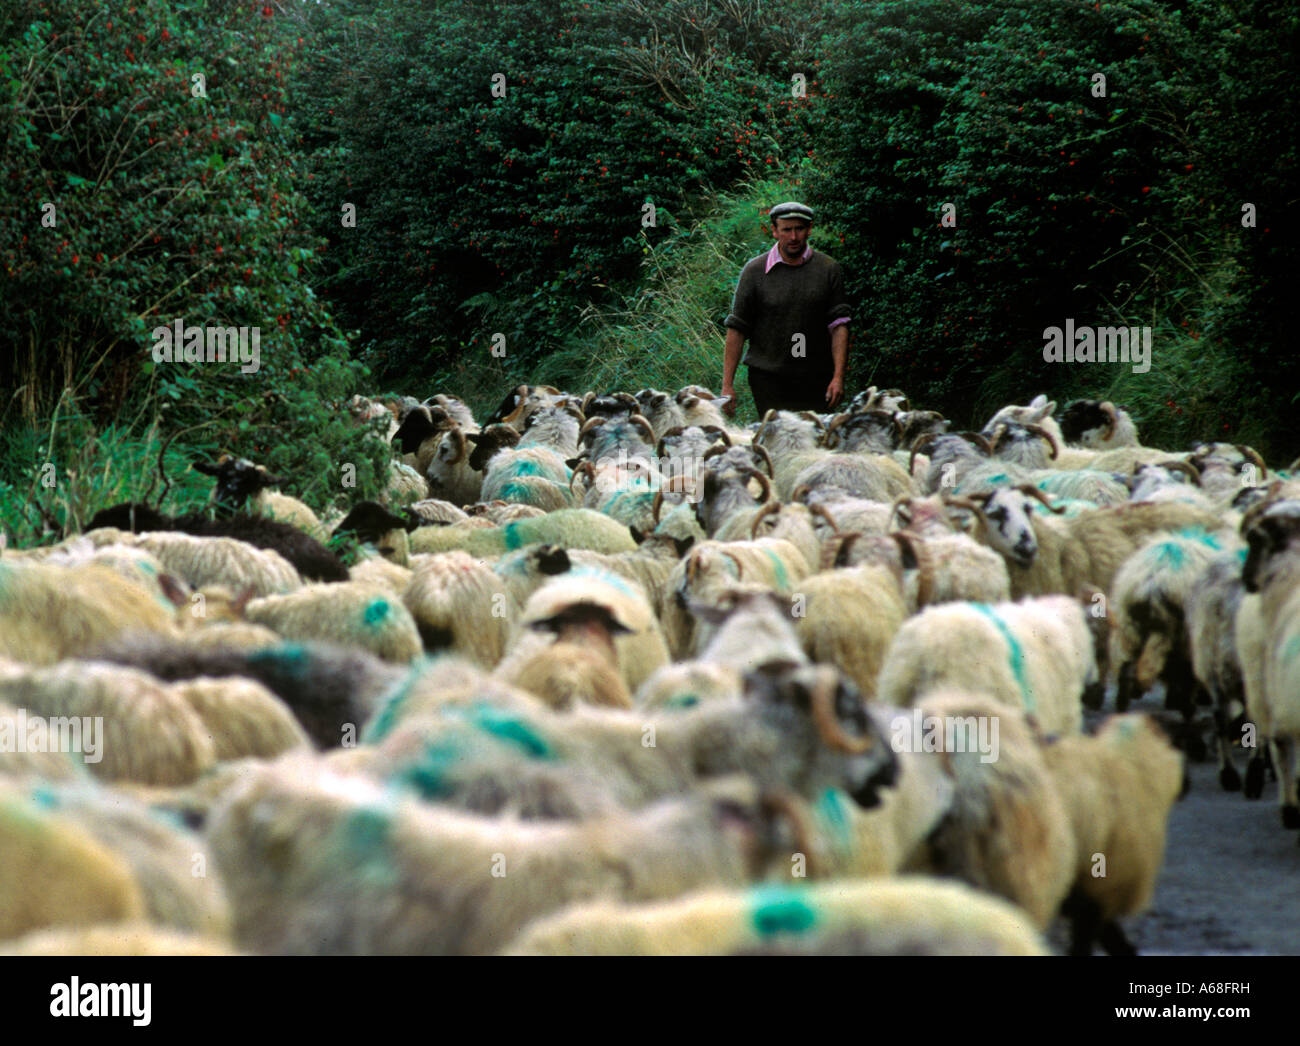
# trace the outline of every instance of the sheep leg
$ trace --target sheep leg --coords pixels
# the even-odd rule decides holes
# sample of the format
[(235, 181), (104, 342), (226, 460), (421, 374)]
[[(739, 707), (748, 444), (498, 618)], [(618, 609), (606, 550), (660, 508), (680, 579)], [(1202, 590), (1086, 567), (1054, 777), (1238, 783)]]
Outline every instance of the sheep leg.
[(1297, 801), (1297, 747), (1295, 741), (1290, 738), (1269, 740), (1275, 769), (1278, 777), (1279, 797), (1283, 827), (1289, 829), (1300, 829), (1300, 805)]
[(1096, 902), (1087, 898), (1076, 886), (1062, 903), (1060, 911), (1071, 922), (1071, 940), (1069, 954), (1073, 956), (1090, 956), (1093, 951), (1093, 942), (1098, 938), (1102, 928), (1100, 910)]
[(1267, 754), (1265, 748), (1257, 747), (1251, 754), (1247, 763), (1243, 793), (1244, 797), (1248, 799), (1259, 799), (1262, 795), (1265, 783), (1265, 770)]
[(1124, 933), (1118, 922), (1112, 920), (1102, 924), (1100, 928), (1099, 942), (1108, 955), (1115, 956), (1134, 956), (1138, 954), (1137, 950)]
[(1118, 685), (1116, 699), (1116, 711), (1120, 713), (1125, 712), (1131, 702), (1141, 696), (1138, 690), (1138, 686), (1135, 661), (1128, 661), (1121, 666), (1118, 673)]

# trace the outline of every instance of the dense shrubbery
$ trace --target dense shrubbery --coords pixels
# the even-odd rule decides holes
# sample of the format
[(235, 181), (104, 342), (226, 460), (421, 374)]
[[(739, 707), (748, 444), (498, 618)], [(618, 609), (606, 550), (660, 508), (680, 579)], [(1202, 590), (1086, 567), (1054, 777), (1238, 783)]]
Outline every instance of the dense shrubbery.
[[(328, 288), (343, 323), (360, 330), (358, 344), (381, 376), (422, 377), (470, 352), (485, 361), (492, 332), (503, 333), (513, 366), (525, 372), (562, 341), (584, 305), (635, 274), (644, 249), (681, 230), (695, 201), (751, 172), (769, 171), (809, 146), (807, 114), (818, 90), (812, 50), (823, 2), (802, 2), (771, 8), (753, 0), (585, 3), (565, 0), (552, 4), (388, 0), (349, 21), (350, 32), (323, 26), (328, 44), (303, 77), (303, 93), (315, 99), (298, 123), (319, 175), (311, 192), (335, 271)], [(357, 204), (357, 228), (341, 228), (338, 217), (343, 201)], [(808, 77), (808, 99), (792, 98), (791, 75), (800, 70)], [(655, 226), (642, 226), (647, 200), (655, 207)], [(493, 97), (492, 77), (501, 74), (504, 97)]]
[[(967, 420), (1029, 390), (1106, 393), (1136, 401), (1150, 436), (1181, 440), (1258, 413), (1261, 365), (1280, 366), (1286, 333), (1275, 327), (1248, 355), (1222, 322), (1236, 307), (1249, 315), (1266, 271), (1296, 250), (1276, 240), (1286, 192), (1294, 193), (1294, 142), (1264, 144), (1263, 90), (1293, 112), (1297, 88), (1268, 75), (1264, 35), (1277, 28), (1294, 43), (1296, 17), (1277, 3), (1249, 3), (1245, 27), (1237, 25), (1244, 5), (1151, 2), (971, 3), (839, 3), (827, 53), (838, 56), (826, 77), (830, 101), (813, 191), (850, 236), (840, 255), (863, 313), (870, 351), (885, 352), (885, 377)], [(1147, 324), (1156, 328), (1152, 372), (1138, 376), (1122, 365), (1069, 368), (1043, 362), (1043, 331), (1068, 317), (1082, 325)], [(1240, 227), (1240, 203), (1249, 198), (1271, 213), (1255, 231)], [(955, 205), (956, 227), (941, 225), (943, 204)], [(1244, 435), (1267, 442), (1267, 417)], [(1092, 76), (1106, 77), (1106, 97), (1093, 97)]]
[[(359, 487), (374, 488), (377, 454), (358, 444), (327, 405), (350, 393), (363, 373), (309, 281), (318, 240), (306, 230), (301, 164), (286, 138), (286, 86), (303, 40), (264, 3), (206, 1), (178, 6), (149, 0), (104, 4), (96, 0), (16, 0), (0, 12), (0, 90), (3, 94), (0, 176), (6, 218), (0, 225), (0, 262), (6, 271), (0, 317), (0, 388), (16, 390), (0, 404), (4, 468), (12, 491), (57, 494), (36, 483), (36, 469), (51, 461), (62, 479), (68, 464), (54, 437), (76, 416), (77, 452), (104, 436), (104, 426), (123, 416), (138, 416), (142, 426), (161, 416), (166, 432), (204, 422), (203, 441), (257, 455), (269, 465), (300, 474), (320, 501), (337, 482), (339, 460), (358, 463)], [(188, 326), (261, 327), (260, 368), (245, 375), (237, 365), (153, 364), (151, 331), (178, 318)], [(191, 94), (193, 74), (204, 76), (206, 99)], [(53, 423), (56, 402), (66, 423), (60, 430)], [(41, 224), (52, 203), (55, 225)]]

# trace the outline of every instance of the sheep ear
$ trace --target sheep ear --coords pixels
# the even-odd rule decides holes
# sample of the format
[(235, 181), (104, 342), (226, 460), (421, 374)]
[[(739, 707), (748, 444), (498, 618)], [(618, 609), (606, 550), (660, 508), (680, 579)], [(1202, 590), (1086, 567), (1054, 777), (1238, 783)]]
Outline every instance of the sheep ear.
[(162, 573), (158, 575), (159, 586), (166, 598), (178, 609), (183, 608), (188, 602), (188, 594), (178, 580), (168, 573)]
[(541, 573), (548, 575), (557, 575), (569, 571), (571, 567), (571, 562), (565, 549), (556, 546), (546, 545), (539, 548), (538, 561), (538, 568)]
[(684, 555), (695, 544), (695, 537), (691, 535), (684, 538), (672, 537), (673, 542), (679, 558)]
[(577, 457), (566, 459), (565, 462), (566, 466), (571, 469), (576, 469), (581, 464), (583, 459)]
[(641, 545), (644, 541), (646, 535), (640, 531), (635, 525), (629, 525), (628, 527), (631, 537), (637, 545)]
[(219, 467), (203, 461), (196, 461), (191, 464), (194, 469), (202, 474), (214, 477), (220, 475), (220, 471)]

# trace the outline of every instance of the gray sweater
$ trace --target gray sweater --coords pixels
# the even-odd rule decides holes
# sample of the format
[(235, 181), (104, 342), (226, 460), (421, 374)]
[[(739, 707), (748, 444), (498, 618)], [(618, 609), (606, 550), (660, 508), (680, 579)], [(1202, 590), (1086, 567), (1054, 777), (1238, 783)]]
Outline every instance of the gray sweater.
[[(761, 370), (787, 373), (832, 372), (829, 325), (834, 320), (851, 315), (845, 294), (841, 266), (829, 256), (815, 250), (799, 267), (781, 263), (764, 273), (768, 252), (751, 259), (743, 268), (725, 325), (742, 333), (749, 341), (742, 363)], [(792, 355), (793, 335), (804, 334), (806, 356), (801, 359)]]

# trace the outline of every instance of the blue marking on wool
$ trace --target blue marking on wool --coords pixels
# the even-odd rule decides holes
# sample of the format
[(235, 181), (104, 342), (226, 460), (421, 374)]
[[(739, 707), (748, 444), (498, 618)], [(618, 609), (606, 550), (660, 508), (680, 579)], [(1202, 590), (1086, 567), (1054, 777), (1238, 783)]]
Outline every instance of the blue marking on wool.
[(460, 753), (457, 747), (448, 741), (429, 742), (419, 759), (405, 766), (389, 778), (394, 783), (411, 788), (423, 799), (432, 800), (448, 797), (454, 791), (447, 780), (447, 773), (460, 759)]
[(473, 725), (492, 735), (517, 746), (533, 759), (550, 760), (555, 758), (552, 748), (533, 726), (520, 717), (510, 714), (483, 702), (479, 702), (460, 713)]
[(502, 528), (504, 541), (506, 549), (512, 551), (521, 548), (526, 542), (526, 537), (520, 525), (525, 521), (517, 520), (507, 524)]
[(770, 549), (763, 549), (771, 563), (773, 568), (775, 586), (778, 591), (787, 591), (790, 586), (788, 575), (780, 557)]
[(1036, 709), (1036, 702), (1028, 687), (1024, 667), (1023, 652), (1019, 643), (1006, 624), (993, 610), (989, 605), (981, 603), (970, 603), (969, 605), (986, 616), (995, 626), (1008, 644), (1009, 652), (1009, 663), (1014, 677), (1021, 692), (1021, 698), (1027, 712), (1034, 713)]
[(1282, 651), (1282, 658), (1284, 662), (1288, 662), (1300, 654), (1300, 633), (1297, 633), (1288, 640)]
[(1190, 527), (1176, 531), (1173, 536), (1186, 540), (1193, 541), (1210, 548), (1220, 551), (1222, 547), (1216, 536), (1211, 534), (1201, 527)]
[(788, 887), (766, 886), (753, 891), (754, 906), (751, 913), (753, 925), (759, 935), (765, 937), (783, 933), (792, 934), (802, 934), (811, 929), (817, 922), (816, 912), (808, 903), (801, 892)]
[(569, 571), (569, 577), (583, 577), (596, 580), (602, 583), (606, 584), (631, 598), (644, 599), (644, 593), (636, 591), (627, 580), (621, 576), (596, 566), (586, 565)]
[(1176, 541), (1165, 541), (1156, 546), (1154, 550), (1154, 567), (1167, 567), (1175, 571), (1180, 570), (1186, 565), (1186, 552)]
[(386, 695), (380, 701), (379, 710), (364, 732), (362, 739), (362, 743), (377, 743), (389, 734), (393, 728), (401, 719), (405, 704), (409, 697), (413, 684), (426, 668), (429, 663), (427, 659), (421, 658), (414, 662), (404, 678)]
[(369, 627), (378, 628), (388, 617), (392, 608), (388, 600), (382, 596), (374, 600), (366, 606), (363, 615), (364, 624)]
[(510, 471), (512, 478), (517, 478), (527, 476), (542, 476), (546, 474), (540, 465), (533, 461), (525, 459), (516, 459), (512, 464)]
[(310, 668), (309, 651), (300, 643), (285, 643), (277, 646), (264, 648), (252, 652), (247, 655), (250, 664), (271, 663), (297, 680), (305, 677)]
[(839, 790), (829, 787), (823, 792), (817, 803), (817, 811), (830, 826), (836, 842), (842, 848), (852, 848), (853, 841), (848, 818)]
[(51, 789), (43, 785), (38, 785), (31, 790), (30, 797), (34, 804), (44, 809), (58, 809), (61, 805), (60, 797)]
[(689, 693), (672, 696), (666, 703), (666, 707), (679, 708), (687, 708), (694, 707), (700, 703), (700, 699), (698, 695), (694, 693)]
[(1248, 549), (1242, 548), (1237, 551), (1237, 559), (1240, 564), (1244, 565), (1248, 555)]

